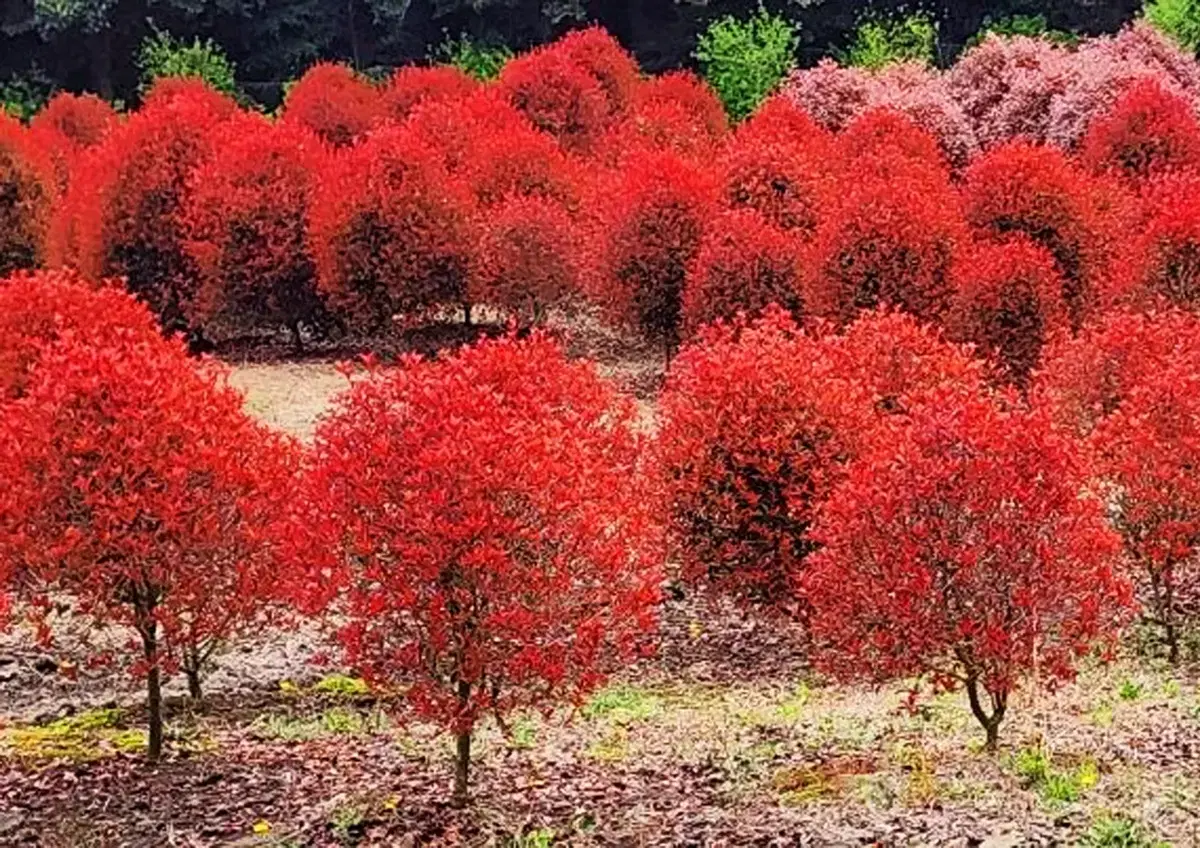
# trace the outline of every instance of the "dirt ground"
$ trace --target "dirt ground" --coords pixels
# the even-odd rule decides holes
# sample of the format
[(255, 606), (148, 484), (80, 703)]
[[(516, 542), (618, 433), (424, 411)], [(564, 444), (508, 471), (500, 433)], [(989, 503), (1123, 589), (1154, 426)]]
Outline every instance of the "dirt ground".
[[(0, 846), (467, 846), (835, 846), (1200, 845), (1200, 666), (1173, 668), (1131, 658), (1089, 669), (1054, 693), (1019, 693), (1003, 728), (1001, 751), (987, 755), (961, 693), (930, 697), (910, 711), (904, 683), (881, 688), (834, 686), (808, 671), (798, 636), (781, 626), (694, 598), (673, 598), (667, 608), (659, 655), (617, 675), (579, 711), (519, 717), (507, 737), (490, 725), (478, 731), (471, 807), (450, 808), (451, 742), (430, 727), (404, 723), (400, 706), (364, 693), (358, 681), (314, 659), (335, 652), (318, 632), (280, 631), (232, 646), (209, 681), (204, 705), (189, 704), (177, 679), (168, 687), (168, 757), (152, 768), (141, 757), (143, 715), (137, 683), (111, 669), (74, 667), (69, 640), (52, 652), (37, 650), (17, 632), (0, 637)], [(333, 396), (347, 384), (331, 361), (236, 364), (231, 378), (253, 414), (306, 440)], [(644, 397), (660, 377), (655, 364), (613, 356), (602, 360), (605, 371)]]

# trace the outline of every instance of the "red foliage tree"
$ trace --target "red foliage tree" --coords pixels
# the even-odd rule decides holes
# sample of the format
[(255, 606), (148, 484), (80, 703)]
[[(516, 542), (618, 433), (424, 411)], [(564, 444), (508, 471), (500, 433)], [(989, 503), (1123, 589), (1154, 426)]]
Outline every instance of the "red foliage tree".
[[(184, 92), (145, 107), (116, 128), (81, 161), (66, 197), (57, 212), (48, 250), (50, 263), (76, 266), (92, 280), (123, 277), (130, 291), (146, 302), (166, 326), (183, 324), (182, 309), (194, 287), (195, 270), (184, 246), (185, 236), (180, 215), (186, 200), (191, 171), (211, 154), (217, 139), (216, 129), (252, 119), (240, 112), (227, 113), (218, 106), (223, 100), (202, 85), (193, 96)], [(233, 129), (220, 137), (238, 135)]]
[(350, 663), (373, 683), (405, 682), (407, 699), (417, 714), (437, 722), (457, 736), (456, 801), (466, 799), (472, 729), (486, 713), (503, 718), (516, 708), (548, 709), (561, 699), (578, 701), (601, 682), (610, 664), (642, 646), (654, 622), (661, 572), (661, 536), (641, 484), (635, 410), (586, 364), (569, 362), (551, 341), (538, 333), (528, 339), (487, 341), (439, 361), (406, 360), (401, 367), (358, 381), (320, 430), (297, 532), (303, 540), (293, 565), (301, 577), (299, 596), (307, 608), (322, 608), (331, 601), (347, 622), (339, 633)]
[[(60, 329), (55, 339), (39, 346), (22, 397), (0, 404), (0, 464), (6, 484), (0, 495), (0, 559), (16, 564), (36, 608), (48, 609), (38, 598), (70, 598), (74, 615), (90, 617), (97, 627), (129, 627), (133, 632), (130, 649), (133, 671), (146, 675), (149, 712), (149, 755), (156, 760), (162, 749), (161, 680), (179, 664), (185, 668), (193, 694), (199, 696), (200, 675), (219, 645), (232, 634), (256, 626), (277, 575), (266, 526), (277, 517), (290, 490), (289, 477), (294, 458), (290, 444), (255, 424), (242, 411), (242, 397), (225, 386), (220, 372), (190, 360), (180, 342), (161, 338), (145, 311), (137, 323), (97, 344), (95, 335)], [(91, 314), (101, 316), (113, 293), (96, 293)], [(52, 289), (62, 284), (47, 276), (43, 281), (50, 304), (66, 296)], [(88, 298), (87, 289), (75, 289), (75, 297)]]
[(803, 315), (804, 307), (800, 266), (800, 247), (796, 237), (777, 228), (753, 210), (733, 210), (714, 217), (687, 272), (682, 297), (682, 310), (685, 335), (692, 336), (704, 325), (720, 319), (732, 319), (739, 313), (756, 314), (774, 302), (798, 318)]
[(77, 95), (61, 91), (50, 99), (47, 103), (30, 121), (30, 131), (37, 142), (49, 155), (53, 162), (60, 190), (65, 190), (69, 183), (70, 170), (80, 152), (100, 143), (119, 119), (117, 113), (107, 101), (90, 94)]
[(476, 91), (480, 85), (473, 77), (454, 66), (440, 65), (425, 67), (413, 65), (398, 68), (383, 86), (381, 91), (380, 118), (403, 123), (416, 107), (427, 102), (461, 100)]
[(490, 145), (514, 135), (526, 139), (530, 134), (530, 122), (507, 101), (499, 90), (493, 87), (486, 87), (458, 100), (434, 99), (418, 105), (404, 126), (407, 132), (422, 143), (441, 152), (447, 169), (456, 174), (464, 174), (473, 166), (484, 168)]
[(313, 263), (305, 239), (305, 226), (317, 179), (327, 154), (321, 139), (303, 127), (259, 121), (249, 122), (191, 174), (185, 204), (181, 212), (187, 249), (200, 275), (196, 291), (185, 307), (191, 324), (203, 326), (218, 318), (237, 326), (288, 326), (298, 348), (301, 344), (300, 324), (314, 322), (320, 311)]
[(589, 266), (594, 276), (591, 286), (595, 298), (615, 320), (634, 325), (649, 338), (663, 344), (669, 357), (679, 340), (682, 292), (687, 268), (694, 257), (716, 207), (718, 185), (709, 173), (671, 153), (644, 152), (630, 157), (625, 166), (593, 186), (594, 196), (589, 205), (593, 213)]
[(1131, 598), (1128, 584), (1112, 569), (1119, 542), (1105, 524), (1101, 504), (1080, 495), (1085, 479), (1072, 442), (1057, 437), (1047, 416), (1006, 409), (984, 394), (950, 386), (907, 415), (885, 417), (822, 510), (812, 538), (820, 546), (800, 580), (799, 591), (811, 607), (810, 625), (819, 665), (840, 676), (887, 678), (930, 675), (936, 688), (966, 687), (972, 711), (986, 731), (988, 748), (994, 750), (1012, 689), (1030, 669), (1035, 677), (1070, 677), (1075, 659), (1114, 635)]
[(838, 137), (839, 152), (844, 158), (855, 159), (896, 156), (929, 167), (943, 170), (947, 168), (947, 163), (936, 138), (928, 132), (920, 128), (901, 112), (887, 107), (877, 107), (866, 112), (852, 122)]
[(1192, 102), (1163, 88), (1157, 80), (1150, 78), (1132, 86), (1107, 113), (1093, 120), (1081, 144), (1081, 158), (1086, 165), (1097, 173), (1111, 173), (1136, 182), (1177, 170), (1193, 169), (1200, 163), (1200, 125), (1193, 110)]
[(141, 109), (170, 107), (172, 103), (181, 103), (204, 108), (222, 118), (229, 118), (241, 108), (230, 95), (218, 91), (198, 77), (167, 76), (156, 79), (142, 97)]
[(480, 225), (480, 235), (469, 288), (471, 301), (504, 308), (517, 315), (529, 314), (529, 323), (538, 324), (548, 307), (576, 294), (581, 286), (574, 222), (560, 204), (542, 198), (515, 196), (486, 212)]
[(47, 232), (52, 208), (57, 194), (57, 184), (54, 170), (49, 157), (29, 130), (7, 114), (0, 114), (0, 277), (18, 269), (34, 267), (41, 264), (45, 258)]
[(1194, 472), (1200, 463), (1200, 374), (1186, 357), (1176, 357), (1147, 373), (1142, 381), (1132, 387), (1118, 408), (1100, 422), (1090, 441), (1096, 457), (1096, 472), (1111, 493), (1115, 508), (1115, 525), (1125, 541), (1125, 550), (1136, 567), (1147, 620), (1159, 628), (1171, 662), (1179, 662), (1182, 626), (1200, 613), (1200, 576), (1195, 557), (1200, 540), (1200, 480)]
[(810, 282), (807, 287), (813, 313), (841, 324), (849, 323), (858, 311), (882, 305), (897, 307), (924, 321), (940, 321), (949, 305), (952, 292), (950, 269), (957, 249), (968, 239), (955, 194), (946, 177), (922, 164), (894, 158), (886, 170), (879, 169), (877, 157), (866, 157), (851, 163), (829, 195), (829, 208), (814, 238), (808, 268)]
[(1065, 280), (1064, 298), (1073, 328), (1077, 329), (1100, 304), (1103, 282), (1109, 272), (1118, 243), (1118, 210), (1111, 208), (1102, 187), (1055, 148), (1014, 141), (996, 148), (980, 157), (967, 169), (963, 194), (967, 218), (972, 225), (1003, 239), (1012, 233), (1022, 233), (1051, 252)]
[(414, 311), (442, 304), (465, 302), (467, 278), (474, 243), (470, 231), (473, 207), (467, 185), (447, 172), (440, 152), (424, 144), (401, 126), (378, 129), (364, 142), (329, 159), (309, 211), (308, 240), (315, 261), (319, 291), (328, 298), (332, 307), (373, 328), (385, 327), (397, 311)]
[(497, 132), (487, 126), (480, 126), (468, 143), (463, 173), (479, 203), (487, 208), (512, 196), (539, 197), (553, 200), (570, 209), (576, 209), (580, 201), (580, 168), (550, 136), (533, 128), (524, 120)]
[(514, 107), (525, 115), (535, 127), (552, 135), (568, 151), (585, 154), (591, 152), (603, 132), (613, 121), (613, 112), (605, 89), (595, 77), (563, 51), (551, 45), (532, 50), (507, 62), (501, 72), (498, 81), (499, 89)]
[(608, 106), (607, 110), (610, 117), (617, 117), (627, 112), (634, 98), (634, 91), (639, 82), (640, 70), (634, 57), (603, 27), (594, 26), (569, 32), (548, 48), (561, 52), (595, 79), (605, 94)]
[(712, 89), (699, 77), (690, 71), (678, 70), (653, 76), (639, 83), (634, 91), (634, 109), (640, 111), (656, 105), (673, 105), (682, 109), (696, 126), (714, 141), (719, 141), (727, 135), (729, 128), (727, 114), (720, 100)]
[(378, 89), (346, 66), (327, 62), (318, 62), (310, 67), (292, 86), (285, 97), (282, 109), (282, 121), (305, 126), (334, 147), (345, 147), (360, 141), (377, 121), (383, 109)]
[(786, 313), (772, 309), (760, 320), (747, 324), (718, 324), (705, 329), (695, 343), (685, 346), (672, 364), (660, 403), (661, 421), (654, 452), (668, 507), (668, 538), (673, 555), (679, 558), (685, 582), (708, 585), (737, 599), (783, 609), (793, 606), (792, 583), (815, 548), (809, 533), (818, 510), (840, 478), (870, 419), (870, 404), (861, 383), (846, 376), (837, 352), (804, 335)]
[(727, 146), (720, 163), (726, 199), (731, 206), (755, 209), (777, 226), (808, 238), (814, 232), (822, 216), (825, 193), (829, 188), (836, 170), (830, 164), (833, 153), (833, 137), (817, 125), (789, 101), (777, 97), (768, 101), (740, 127)]
[(1192, 314), (1174, 311), (1148, 314), (1112, 311), (1088, 326), (1075, 338), (1060, 338), (1043, 353), (1043, 366), (1033, 382), (1034, 402), (1048, 409), (1058, 425), (1080, 437), (1089, 436), (1102, 420), (1119, 409), (1134, 389), (1149, 382), (1156, 372), (1181, 368), (1200, 374), (1200, 318)]
[(1194, 312), (1200, 311), (1200, 206), (1193, 201), (1200, 189), (1200, 177), (1194, 173), (1178, 173), (1153, 181), (1143, 192), (1143, 207), (1146, 211), (1146, 219), (1128, 243), (1128, 249), (1113, 276), (1115, 281), (1113, 296), (1136, 308), (1148, 309), (1174, 307)]
[(1004, 380), (1022, 388), (1026, 388), (1032, 370), (1038, 366), (1043, 348), (1052, 337), (1070, 330), (1066, 306), (1063, 300), (1064, 282), (1050, 253), (1024, 236), (1018, 236), (1004, 243), (978, 245), (962, 253), (954, 267), (954, 299), (945, 324), (951, 337), (974, 345), (984, 355), (998, 364)]

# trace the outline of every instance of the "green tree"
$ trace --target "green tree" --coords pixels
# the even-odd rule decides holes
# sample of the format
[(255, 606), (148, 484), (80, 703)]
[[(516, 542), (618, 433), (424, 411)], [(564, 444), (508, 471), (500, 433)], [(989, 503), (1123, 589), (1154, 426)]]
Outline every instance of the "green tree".
[(730, 115), (736, 120), (744, 119), (773, 91), (795, 64), (794, 53), (798, 40), (797, 27), (790, 21), (760, 8), (757, 13), (746, 19), (728, 16), (713, 21), (699, 40), (695, 54), (701, 65), (705, 78), (718, 94)]

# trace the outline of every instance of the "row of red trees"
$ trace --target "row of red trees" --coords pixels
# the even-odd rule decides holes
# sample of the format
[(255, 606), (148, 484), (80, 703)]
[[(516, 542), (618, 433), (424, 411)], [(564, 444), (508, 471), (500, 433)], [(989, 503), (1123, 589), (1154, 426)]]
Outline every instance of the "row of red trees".
[(1111, 110), (1095, 116), (1075, 150), (1014, 140), (952, 165), (934, 137), (887, 106), (866, 110), (835, 134), (780, 95), (731, 132), (716, 97), (697, 78), (681, 72), (648, 79), (605, 32), (587, 29), (513, 60), (496, 83), (481, 84), (450, 68), (406, 68), (378, 87), (338, 66), (317, 65), (292, 88), (278, 121), (250, 113), (194, 81), (163, 80), (137, 112), (120, 119), (95, 98), (62, 95), (25, 129), (7, 121), (0, 130), (0, 177), (19, 201), (0, 211), (15, 218), (0, 242), (0, 270), (43, 264), (73, 266), (92, 280), (119, 277), (168, 324), (219, 333), (259, 328), (344, 326), (373, 332), (405, 318), (485, 303), (531, 322), (568, 299), (592, 301), (612, 320), (672, 349), (708, 322), (779, 302), (801, 322), (819, 318), (845, 326), (859, 310), (886, 303), (943, 326), (954, 340), (973, 343), (999, 362), (1007, 379), (1022, 386), (1046, 339), (1116, 305), (1192, 307), (1199, 224), (1191, 198), (1200, 182), (1200, 127), (1191, 105), (1167, 76), (1129, 79)]
[(1140, 602), (1177, 660), (1181, 627), (1195, 611), (1200, 512), (1195, 469), (1200, 442), (1200, 320), (1188, 313), (1115, 312), (1054, 343), (1024, 392), (995, 386), (986, 364), (900, 311), (870, 311), (845, 328), (804, 329), (779, 306), (760, 319), (706, 327), (671, 366), (655, 433), (640, 427), (632, 402), (541, 334), (489, 341), (434, 360), (409, 359), (357, 375), (307, 451), (250, 420), (214, 364), (190, 359), (179, 341), (163, 337), (146, 307), (111, 287), (94, 288), (73, 272), (41, 272), (0, 282), (0, 576), (33, 621), (46, 628), (65, 597), (78, 615), (129, 629), (131, 668), (148, 676), (152, 757), (162, 748), (161, 678), (181, 668), (198, 698), (202, 674), (223, 642), (274, 617), (307, 614), (335, 623), (349, 663), (378, 686), (402, 684), (416, 714), (438, 721), (459, 738), (458, 797), (465, 797), (472, 729), (482, 716), (582, 699), (618, 661), (651, 649), (667, 551), (686, 580), (802, 622), (819, 668), (846, 678), (920, 677), (936, 687), (963, 687), (992, 747), (1017, 683), (1069, 677), (1080, 657), (1110, 650)]

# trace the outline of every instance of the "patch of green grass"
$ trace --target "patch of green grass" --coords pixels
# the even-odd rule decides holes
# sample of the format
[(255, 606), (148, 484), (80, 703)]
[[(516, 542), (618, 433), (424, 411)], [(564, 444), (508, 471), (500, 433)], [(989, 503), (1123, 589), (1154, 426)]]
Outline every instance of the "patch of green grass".
[(1080, 842), (1082, 848), (1170, 848), (1169, 844), (1159, 840), (1140, 822), (1122, 815), (1104, 814), (1095, 820)]
[(329, 829), (338, 840), (348, 844), (356, 843), (361, 834), (361, 830), (367, 815), (367, 809), (357, 804), (353, 803), (339, 806), (332, 811), (328, 819)]
[(313, 692), (350, 698), (363, 697), (369, 695), (371, 691), (369, 685), (360, 678), (337, 674), (332, 674), (323, 678), (313, 686)]
[(251, 733), (259, 738), (290, 742), (303, 742), (333, 735), (356, 735), (378, 733), (384, 729), (386, 721), (382, 714), (377, 712), (366, 714), (353, 710), (334, 706), (315, 715), (295, 715), (279, 713), (270, 713), (258, 716), (251, 726)]
[(1089, 716), (1090, 720), (1096, 727), (1105, 728), (1112, 726), (1115, 718), (1115, 711), (1113, 705), (1105, 700), (1093, 708)]
[(582, 714), (587, 719), (605, 719), (617, 725), (625, 725), (646, 720), (661, 712), (662, 702), (659, 697), (639, 688), (627, 686), (614, 686), (597, 692), (583, 707)]
[(612, 763), (623, 761), (629, 757), (628, 730), (624, 725), (617, 725), (601, 738), (588, 747), (586, 755), (598, 761)]
[(514, 750), (528, 750), (536, 746), (538, 725), (534, 720), (526, 716), (521, 716), (514, 721), (509, 729), (508, 746)]
[(510, 837), (506, 844), (510, 848), (549, 848), (553, 844), (557, 833), (551, 828), (539, 828), (533, 830), (520, 833)]
[(87, 762), (124, 752), (138, 752), (146, 747), (146, 733), (142, 730), (119, 727), (124, 715), (121, 710), (113, 708), (92, 710), (59, 719), (45, 725), (12, 727), (0, 730), (0, 757), (37, 760), (65, 760), (73, 762)]
[(1070, 804), (1078, 801), (1082, 794), (1096, 785), (1100, 778), (1099, 766), (1090, 758), (1084, 758), (1075, 768), (1064, 770), (1055, 767), (1051, 755), (1042, 747), (1017, 751), (1012, 760), (1012, 767), (1027, 788), (1037, 791), (1045, 803), (1052, 805)]
[(1120, 685), (1118, 692), (1120, 699), (1126, 701), (1136, 701), (1142, 696), (1144, 689), (1143, 685), (1139, 682), (1129, 679), (1125, 679)]

